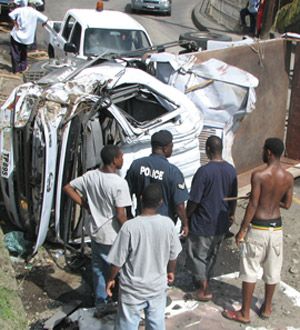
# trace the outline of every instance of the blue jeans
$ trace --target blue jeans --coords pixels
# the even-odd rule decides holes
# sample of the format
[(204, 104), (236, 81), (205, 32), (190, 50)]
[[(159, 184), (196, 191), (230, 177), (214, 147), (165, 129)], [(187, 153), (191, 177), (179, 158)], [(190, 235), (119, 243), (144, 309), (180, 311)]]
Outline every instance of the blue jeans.
[(138, 304), (128, 304), (120, 301), (119, 298), (118, 311), (115, 326), (115, 330), (138, 330), (141, 317), (141, 311), (144, 310), (145, 316), (145, 330), (165, 330), (165, 319), (166, 295), (165, 293), (161, 295), (150, 300), (148, 300)]
[(94, 287), (95, 297), (95, 303), (96, 307), (101, 304), (107, 302), (106, 284), (106, 280), (108, 275), (109, 267), (110, 265), (106, 262), (107, 258), (111, 245), (106, 245), (98, 243), (92, 240), (91, 242), (92, 258), (92, 267)]

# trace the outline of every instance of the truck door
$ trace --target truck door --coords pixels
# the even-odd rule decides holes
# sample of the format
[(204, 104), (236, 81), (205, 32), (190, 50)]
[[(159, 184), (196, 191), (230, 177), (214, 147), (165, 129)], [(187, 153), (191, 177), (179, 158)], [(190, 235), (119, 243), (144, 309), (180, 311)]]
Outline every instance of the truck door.
[(70, 54), (70, 56), (74, 56), (78, 54), (81, 55), (82, 53), (82, 49), (80, 48), (82, 44), (81, 40), (82, 34), (82, 29), (81, 25), (77, 22), (76, 22), (73, 28), (68, 41), (76, 46), (77, 50), (76, 54)]
[(56, 57), (61, 58), (65, 55), (64, 50), (63, 51), (65, 43), (69, 41), (70, 35), (73, 27), (75, 23), (75, 19), (73, 16), (69, 15), (66, 20), (62, 30), (60, 34), (58, 34), (56, 40), (54, 40), (54, 44), (55, 54)]

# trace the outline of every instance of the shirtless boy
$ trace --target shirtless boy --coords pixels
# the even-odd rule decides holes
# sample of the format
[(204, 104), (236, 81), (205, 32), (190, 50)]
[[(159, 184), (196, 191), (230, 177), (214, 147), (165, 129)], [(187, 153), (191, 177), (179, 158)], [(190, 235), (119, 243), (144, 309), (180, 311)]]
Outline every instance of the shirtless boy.
[[(242, 323), (250, 323), (250, 310), (253, 293), (257, 279), (257, 274), (260, 267), (264, 268), (262, 278), (265, 283), (265, 294), (264, 301), (259, 311), (259, 315), (262, 319), (266, 319), (270, 317), (272, 310), (272, 299), (276, 285), (280, 280), (280, 274), (282, 263), (282, 224), (280, 212), (280, 207), (287, 209), (291, 206), (294, 180), (292, 175), (282, 168), (280, 161), (284, 148), (283, 142), (277, 138), (268, 138), (265, 142), (263, 149), (263, 161), (268, 165), (263, 169), (252, 172), (251, 183), (251, 193), (249, 202), (239, 231), (236, 237), (236, 242), (238, 246), (244, 244), (240, 262), (240, 277), (243, 281), (242, 288), (242, 308), (238, 311), (225, 310), (222, 314), (225, 318)], [(256, 254), (252, 253), (253, 249), (256, 249)]]

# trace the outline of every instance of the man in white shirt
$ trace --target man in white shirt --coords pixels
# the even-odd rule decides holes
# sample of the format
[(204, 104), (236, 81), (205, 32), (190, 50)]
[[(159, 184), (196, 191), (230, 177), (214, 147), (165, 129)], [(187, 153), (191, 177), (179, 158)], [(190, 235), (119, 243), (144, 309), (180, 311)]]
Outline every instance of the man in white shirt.
[(85, 208), (90, 212), (90, 227), (92, 258), (92, 268), (95, 294), (96, 318), (108, 309), (107, 303), (106, 281), (109, 265), (107, 262), (107, 256), (121, 226), (127, 220), (126, 207), (131, 206), (131, 198), (127, 182), (116, 173), (123, 166), (123, 153), (117, 146), (111, 145), (107, 145), (101, 151), (101, 157), (104, 165), (98, 169), (89, 171), (77, 178), (73, 180), (63, 188), (64, 192), (76, 203)]
[(11, 44), (10, 49), (11, 53), (12, 69), (13, 73), (21, 72), (26, 70), (28, 65), (27, 60), (27, 46), (33, 43), (38, 21), (45, 25), (48, 19), (47, 17), (30, 6), (28, 6), (28, 0), (22, 0), (22, 5), (12, 11), (9, 15), (12, 20), (13, 20), (14, 26), (11, 32)]

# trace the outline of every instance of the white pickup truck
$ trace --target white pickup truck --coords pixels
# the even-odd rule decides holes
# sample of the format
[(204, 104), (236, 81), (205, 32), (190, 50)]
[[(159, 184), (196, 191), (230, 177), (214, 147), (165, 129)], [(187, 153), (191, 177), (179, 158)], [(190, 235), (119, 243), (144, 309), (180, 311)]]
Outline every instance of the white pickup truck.
[(152, 46), (150, 38), (144, 27), (127, 14), (118, 11), (106, 10), (98, 11), (94, 9), (71, 9), (66, 12), (63, 21), (49, 21), (49, 39), (48, 52), (49, 58), (61, 58), (65, 57), (66, 53), (70, 53), (77, 57), (85, 59), (93, 57), (103, 53), (121, 53), (129, 51), (133, 51)]

